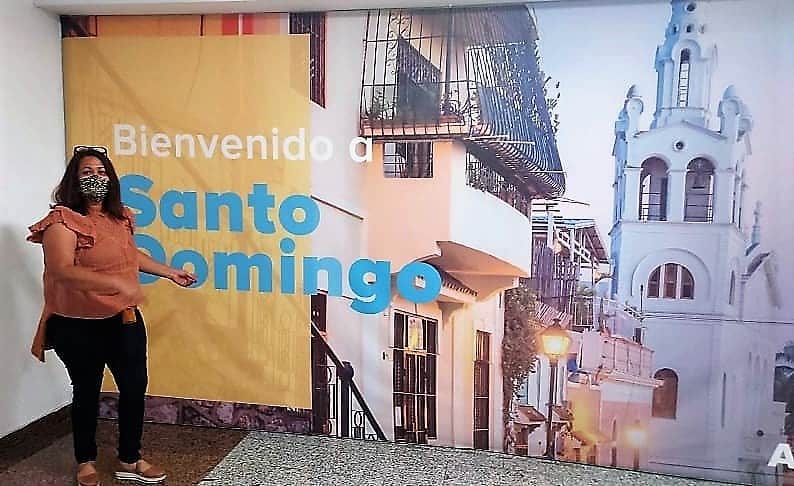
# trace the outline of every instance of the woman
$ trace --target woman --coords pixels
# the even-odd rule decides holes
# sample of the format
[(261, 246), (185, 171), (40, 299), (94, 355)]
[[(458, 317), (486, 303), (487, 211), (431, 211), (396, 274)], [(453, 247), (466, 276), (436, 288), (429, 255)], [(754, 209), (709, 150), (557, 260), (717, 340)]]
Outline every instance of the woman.
[(100, 390), (105, 366), (109, 367), (119, 390), (119, 438), (117, 479), (153, 483), (163, 481), (167, 475), (162, 469), (143, 460), (140, 454), (144, 409), (144, 397), (148, 382), (146, 358), (146, 333), (143, 319), (137, 307), (144, 300), (138, 278), (139, 271), (167, 278), (184, 288), (197, 281), (191, 273), (161, 264), (135, 248), (133, 214), (121, 204), (120, 183), (105, 149), (100, 147), (76, 147), (62, 179), (54, 194), (55, 205), (44, 219), (30, 227), (29, 241), (42, 244), (44, 253), (44, 308), (31, 351), (43, 363), (45, 349), (53, 349), (64, 364), (72, 381), (73, 395), (71, 411), (78, 484), (82, 486), (99, 486), (95, 462), (97, 455), (95, 438)]

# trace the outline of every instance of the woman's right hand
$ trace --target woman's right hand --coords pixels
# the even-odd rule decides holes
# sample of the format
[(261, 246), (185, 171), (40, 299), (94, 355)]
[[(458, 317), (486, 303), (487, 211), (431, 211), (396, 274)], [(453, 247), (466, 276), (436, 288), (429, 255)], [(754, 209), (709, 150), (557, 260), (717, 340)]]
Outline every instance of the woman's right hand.
[(126, 280), (120, 280), (117, 285), (119, 295), (123, 300), (131, 302), (141, 303), (144, 301), (144, 297), (141, 286), (137, 280), (134, 282), (130, 282)]

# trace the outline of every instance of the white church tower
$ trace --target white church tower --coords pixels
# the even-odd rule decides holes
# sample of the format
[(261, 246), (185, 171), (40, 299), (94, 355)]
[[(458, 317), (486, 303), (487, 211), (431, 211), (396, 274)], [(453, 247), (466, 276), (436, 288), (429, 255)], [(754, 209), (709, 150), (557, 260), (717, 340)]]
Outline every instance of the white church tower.
[(741, 324), (740, 303), (750, 244), (749, 233), (754, 209), (744, 203), (752, 119), (734, 87), (726, 87), (713, 113), (710, 82), (717, 65), (717, 47), (709, 38), (709, 26), (704, 21), (705, 2), (694, 0), (672, 0), (672, 13), (663, 42), (656, 50), (655, 65), (658, 76), (655, 111), (648, 131), (639, 127), (646, 106), (636, 85), (630, 88), (615, 126), (615, 195), (614, 224), (610, 233), (613, 270), (612, 297), (642, 309), (645, 316), (640, 333), (645, 344), (653, 350), (654, 376), (665, 384), (654, 392), (653, 417), (649, 448), (650, 466), (655, 470), (684, 475), (745, 481), (751, 476), (728, 471), (759, 471), (767, 466), (759, 447), (760, 438), (773, 432), (749, 393), (763, 394), (772, 382), (772, 372), (760, 369), (759, 357), (768, 352), (762, 335)]

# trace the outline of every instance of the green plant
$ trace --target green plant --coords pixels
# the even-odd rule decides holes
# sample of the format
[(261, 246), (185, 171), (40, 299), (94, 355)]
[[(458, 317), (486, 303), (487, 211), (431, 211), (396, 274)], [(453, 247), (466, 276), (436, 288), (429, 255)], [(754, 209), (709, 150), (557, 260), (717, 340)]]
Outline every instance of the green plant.
[(559, 90), (560, 86), (560, 82), (558, 81), (554, 84), (553, 88), (556, 92), (556, 94), (550, 94), (550, 89), (549, 84), (552, 80), (551, 76), (546, 76), (543, 82), (543, 89), (547, 107), (552, 126), (552, 132), (556, 135), (560, 126), (559, 114), (555, 112), (559, 102), (561, 94)]
[(536, 361), (537, 349), (534, 337), (536, 328), (535, 305), (536, 298), (526, 281), (521, 280), (518, 287), (505, 291), (504, 334), (502, 343), (503, 403), (503, 421), (505, 428), (503, 448), (505, 452), (512, 452), (515, 442), (513, 426), (513, 404), (517, 397), (518, 391), (530, 372), (534, 372), (534, 366)]

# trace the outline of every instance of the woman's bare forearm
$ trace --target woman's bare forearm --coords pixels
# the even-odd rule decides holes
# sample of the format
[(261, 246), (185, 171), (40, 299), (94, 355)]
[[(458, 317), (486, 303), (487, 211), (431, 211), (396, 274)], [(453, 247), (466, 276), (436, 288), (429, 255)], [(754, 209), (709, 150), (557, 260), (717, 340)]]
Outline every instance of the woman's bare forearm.
[(174, 269), (155, 260), (145, 253), (139, 250), (138, 253), (138, 262), (139, 270), (145, 273), (161, 277), (168, 277), (173, 274)]
[(77, 290), (98, 292), (111, 294), (119, 291), (119, 284), (117, 278), (98, 274), (90, 270), (77, 266), (73, 265), (71, 266), (63, 266), (52, 268), (48, 268), (47, 271), (52, 273), (56, 281), (63, 285), (68, 286)]

